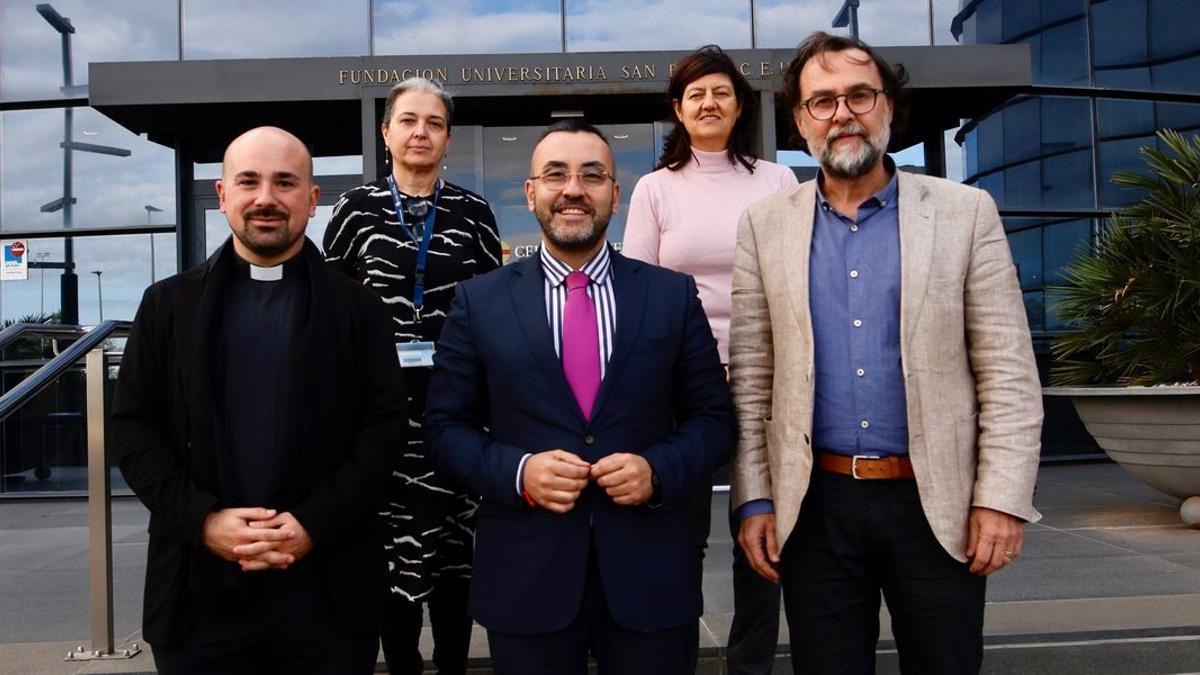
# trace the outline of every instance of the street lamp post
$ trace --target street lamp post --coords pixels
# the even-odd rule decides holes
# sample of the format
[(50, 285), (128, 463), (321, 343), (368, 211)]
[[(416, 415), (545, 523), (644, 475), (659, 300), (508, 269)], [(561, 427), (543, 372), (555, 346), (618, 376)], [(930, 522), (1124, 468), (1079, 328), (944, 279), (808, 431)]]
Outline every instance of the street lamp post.
[(99, 323), (103, 323), (103, 308), (102, 285), (101, 278), (102, 270), (95, 270), (91, 272), (97, 276), (97, 285), (99, 313)]
[(849, 26), (851, 36), (855, 39), (859, 39), (858, 8), (861, 0), (844, 0), (843, 4), (834, 18), (832, 23), (832, 27), (837, 28), (841, 28)]
[(45, 277), (45, 267), (42, 266), (51, 253), (44, 251), (32, 255), (39, 268), (40, 284), (40, 307), (39, 314), (44, 316), (44, 299)]
[[(129, 156), (132, 152), (127, 149), (73, 141), (73, 108), (67, 105), (64, 109), (64, 139), (60, 146), (63, 150), (63, 196), (39, 207), (42, 212), (49, 213), (62, 210), (64, 231), (70, 229), (73, 223), (73, 205), (78, 201), (73, 194), (73, 150), (123, 157)], [(63, 17), (50, 3), (36, 5), (36, 11), (61, 35), (62, 45), (63, 80), (62, 92), (67, 96), (78, 95), (78, 89), (73, 82), (72, 62), (70, 36), (76, 32), (69, 18)], [(68, 234), (64, 239), (64, 270), (61, 280), (61, 322), (69, 325), (78, 323), (78, 278), (74, 271), (73, 240)]]

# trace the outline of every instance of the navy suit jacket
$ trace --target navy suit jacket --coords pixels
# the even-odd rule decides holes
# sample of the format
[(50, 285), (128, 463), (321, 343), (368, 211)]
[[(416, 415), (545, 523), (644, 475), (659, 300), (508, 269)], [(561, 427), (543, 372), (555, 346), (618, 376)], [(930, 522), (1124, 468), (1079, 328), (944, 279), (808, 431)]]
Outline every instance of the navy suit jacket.
[[(633, 630), (658, 630), (694, 622), (701, 612), (701, 562), (689, 524), (688, 505), (718, 465), (727, 460), (735, 442), (736, 426), (729, 391), (713, 337), (691, 277), (612, 254), (611, 265), (617, 317), (613, 351), (590, 420), (586, 422), (567, 382), (554, 348), (545, 306), (543, 273), (537, 255), (460, 284), (437, 348), (425, 420), (428, 448), (437, 469), (480, 494), (470, 612), (486, 628), (510, 634), (538, 634), (562, 630), (576, 617), (584, 591), (590, 541), (594, 536), (599, 573), (613, 619)], [(571, 511), (560, 515), (524, 504), (514, 482), (523, 455), (561, 448), (593, 463), (613, 452), (634, 452), (646, 457), (660, 483), (656, 505), (618, 506), (592, 482)]]

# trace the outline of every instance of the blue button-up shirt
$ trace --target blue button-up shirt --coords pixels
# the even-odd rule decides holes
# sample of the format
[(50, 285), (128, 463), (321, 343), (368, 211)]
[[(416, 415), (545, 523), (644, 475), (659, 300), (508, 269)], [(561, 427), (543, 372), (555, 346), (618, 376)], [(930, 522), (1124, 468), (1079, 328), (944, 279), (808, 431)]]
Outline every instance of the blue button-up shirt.
[[(840, 454), (900, 455), (908, 452), (906, 398), (900, 348), (901, 265), (899, 235), (898, 180), (894, 174), (885, 187), (859, 205), (856, 220), (838, 212), (827, 202), (818, 179), (812, 244), (810, 251), (810, 304), (814, 337), (815, 394), (812, 439), (815, 448)], [(737, 510), (739, 519), (773, 511), (773, 500), (759, 499), (745, 503)]]
[(886, 186), (858, 206), (857, 220), (837, 212), (827, 201), (818, 182), (810, 265), (810, 303), (814, 336), (815, 393), (812, 438), (814, 447), (840, 454), (906, 455), (908, 446), (906, 399), (900, 349), (901, 262), (900, 257), (897, 178), (894, 174)]

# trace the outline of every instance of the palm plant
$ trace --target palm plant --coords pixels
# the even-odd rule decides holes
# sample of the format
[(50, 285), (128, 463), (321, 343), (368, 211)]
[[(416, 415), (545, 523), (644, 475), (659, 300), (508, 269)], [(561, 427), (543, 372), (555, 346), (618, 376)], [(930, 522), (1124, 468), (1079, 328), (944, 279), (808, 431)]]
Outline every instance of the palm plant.
[(1057, 295), (1056, 309), (1072, 328), (1051, 346), (1057, 363), (1051, 370), (1052, 383), (1062, 385), (1097, 383), (1136, 385), (1200, 382), (1200, 135), (1189, 139), (1170, 129), (1157, 134), (1166, 151), (1144, 147), (1141, 151), (1150, 173), (1118, 172), (1112, 182), (1144, 191), (1142, 200), (1116, 213), (1093, 249), (1080, 255), (1062, 271), (1067, 284), (1052, 289)]

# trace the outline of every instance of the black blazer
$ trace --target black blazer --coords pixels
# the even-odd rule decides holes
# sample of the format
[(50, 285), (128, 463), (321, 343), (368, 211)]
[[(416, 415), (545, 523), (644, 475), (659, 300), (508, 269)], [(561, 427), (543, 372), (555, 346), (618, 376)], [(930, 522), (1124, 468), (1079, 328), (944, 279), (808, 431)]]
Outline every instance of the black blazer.
[[(613, 351), (590, 418), (586, 421), (568, 385), (555, 350), (545, 308), (543, 274), (537, 256), (461, 283), (438, 344), (425, 419), (426, 441), (437, 468), (484, 497), (478, 513), (470, 606), (472, 616), (489, 629), (512, 634), (539, 634), (562, 630), (575, 617), (583, 597), (590, 541), (594, 539), (599, 569), (610, 611), (619, 624), (633, 630), (659, 630), (695, 621), (701, 610), (701, 568), (689, 519), (690, 500), (707, 484), (714, 468), (727, 459), (735, 442), (735, 423), (730, 394), (712, 334), (691, 277), (629, 259), (613, 252), (611, 265), (617, 316)], [(575, 507), (565, 515), (527, 506), (516, 493), (515, 477), (522, 455), (562, 447), (592, 463), (613, 452), (639, 452), (659, 478), (660, 505), (618, 506), (594, 483), (585, 489)]]
[[(217, 601), (237, 588), (240, 568), (209, 553), (200, 540), (206, 514), (220, 508), (259, 505), (230, 503), (235, 492), (230, 460), (218, 438), (213, 379), (221, 300), (234, 266), (232, 246), (228, 241), (207, 263), (152, 285), (145, 292), (124, 352), (112, 410), (113, 453), (129, 485), (150, 511), (148, 559), (144, 601), (144, 635), (151, 644), (172, 644), (186, 635), (195, 600)], [(312, 537), (315, 549), (297, 564), (325, 570), (310, 576), (328, 582), (316, 592), (328, 592), (342, 622), (354, 630), (374, 630), (379, 623), (385, 591), (384, 569), (375, 518), (382, 495), (387, 453), (402, 449), (406, 430), (406, 396), (385, 309), (375, 295), (326, 266), (315, 246), (307, 241), (301, 254), (309, 279), (310, 298), (300, 332), (290, 338), (288, 381), (284, 386), (283, 443), (298, 457), (295, 482), (280, 509), (291, 511)]]

